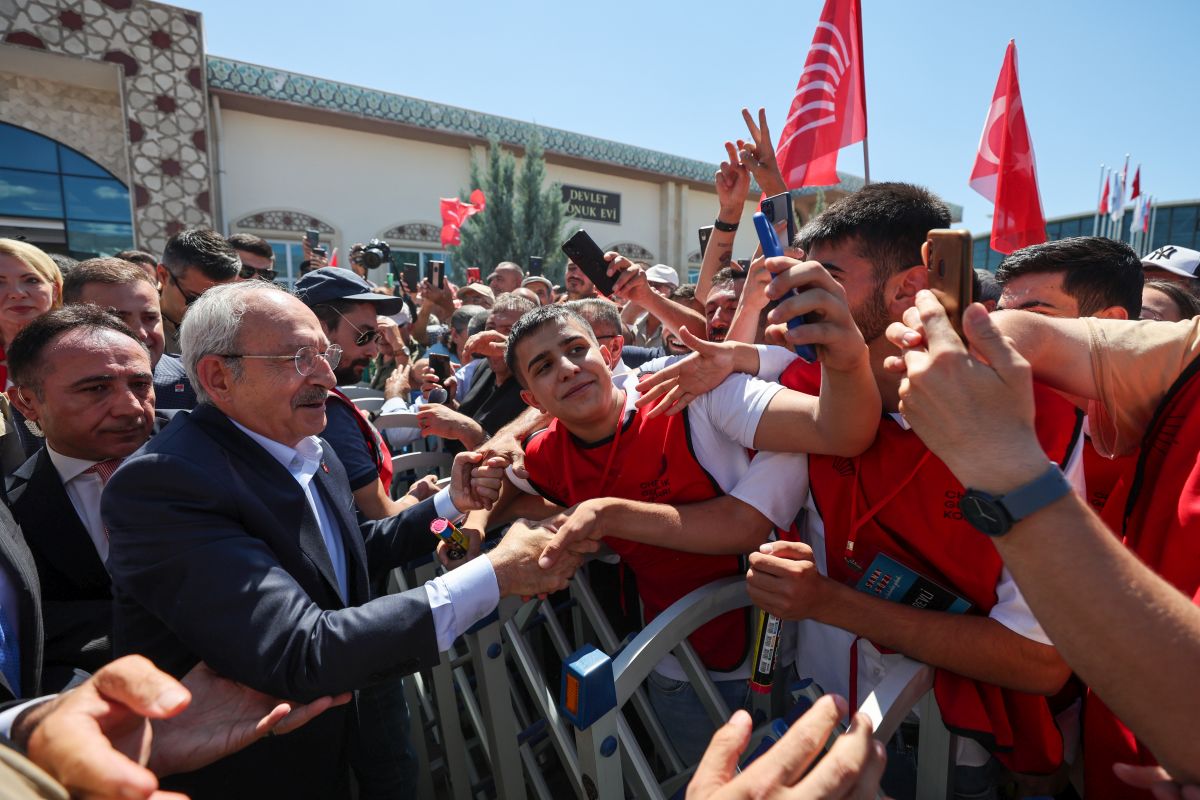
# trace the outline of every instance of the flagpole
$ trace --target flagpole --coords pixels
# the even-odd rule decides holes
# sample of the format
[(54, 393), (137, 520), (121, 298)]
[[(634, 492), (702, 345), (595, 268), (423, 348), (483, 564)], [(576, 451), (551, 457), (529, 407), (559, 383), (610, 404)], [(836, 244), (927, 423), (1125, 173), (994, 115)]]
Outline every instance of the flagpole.
[(1151, 207), (1151, 217), (1149, 235), (1149, 240), (1147, 243), (1147, 250), (1152, 250), (1154, 247), (1154, 241), (1157, 213), (1157, 206), (1153, 201), (1152, 195), (1150, 199)]
[(1098, 236), (1099, 228), (1100, 214), (1099, 207), (1100, 201), (1103, 195), (1104, 177), (1105, 166), (1101, 163), (1100, 170), (1100, 185), (1095, 203), (1096, 212), (1094, 218), (1093, 230), (1092, 237)]
[(869, 157), (868, 142), (868, 138), (865, 134), (862, 142), (863, 148), (864, 176), (864, 184), (870, 184)]

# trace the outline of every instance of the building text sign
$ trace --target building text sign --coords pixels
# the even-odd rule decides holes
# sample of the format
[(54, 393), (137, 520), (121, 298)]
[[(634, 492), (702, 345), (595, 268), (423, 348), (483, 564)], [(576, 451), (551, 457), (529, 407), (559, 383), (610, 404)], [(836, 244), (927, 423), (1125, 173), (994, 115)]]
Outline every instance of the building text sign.
[(562, 185), (563, 198), (567, 205), (566, 216), (579, 219), (620, 224), (620, 194), (570, 185)]

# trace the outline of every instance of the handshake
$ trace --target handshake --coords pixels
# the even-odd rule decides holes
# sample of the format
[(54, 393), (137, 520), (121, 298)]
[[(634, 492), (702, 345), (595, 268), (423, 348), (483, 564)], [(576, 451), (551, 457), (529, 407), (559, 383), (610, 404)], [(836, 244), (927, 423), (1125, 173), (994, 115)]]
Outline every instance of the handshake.
[[(583, 559), (582, 555), (569, 552), (544, 568), (538, 562), (556, 535), (556, 527), (548, 521), (542, 522), (519, 519), (511, 524), (501, 541), (485, 556), (491, 561), (502, 597), (514, 595), (523, 597), (542, 596), (565, 589)], [(455, 456), (450, 489), (452, 501), (460, 511), (491, 509), (499, 498), (509, 460), (502, 456), (487, 457), (477, 452), (464, 452)], [(448, 545), (444, 542), (439, 544), (438, 557), (451, 570), (481, 553), (483, 531), (463, 528), (470, 541), (466, 558), (455, 561), (448, 558)]]

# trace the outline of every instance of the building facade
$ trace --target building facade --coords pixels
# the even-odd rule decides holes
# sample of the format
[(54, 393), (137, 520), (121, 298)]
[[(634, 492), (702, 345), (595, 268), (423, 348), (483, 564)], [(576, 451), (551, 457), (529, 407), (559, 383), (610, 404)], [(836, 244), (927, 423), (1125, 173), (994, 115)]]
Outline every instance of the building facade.
[[(1200, 250), (1200, 200), (1156, 203), (1153, 207), (1151, 229), (1134, 238), (1131, 234), (1133, 209), (1127, 209), (1121, 226), (1122, 240), (1133, 245), (1141, 257), (1164, 245), (1174, 245)], [(1078, 236), (1091, 236), (1098, 226), (1094, 212), (1055, 218), (1047, 221), (1046, 230), (1049, 241)], [(973, 260), (975, 266), (995, 272), (1004, 256), (990, 248), (990, 233), (973, 238)]]
[[(391, 244), (396, 262), (446, 260), (456, 275), (462, 267), (440, 245), (439, 198), (468, 193), (471, 160), (485, 158), (489, 139), (518, 154), (537, 135), (545, 148), (547, 179), (563, 186), (572, 218), (567, 228), (585, 227), (601, 246), (638, 259), (675, 266), (685, 279), (700, 266), (698, 227), (710, 224), (718, 208), (712, 181), (717, 165), (530, 123), (236, 61), (205, 54), (202, 15), (180, 8), (136, 0), (0, 0), (0, 236), (21, 236), (49, 250), (82, 258), (137, 247), (159, 255), (168, 237), (187, 226), (207, 225), (226, 233), (250, 232), (269, 240), (277, 252), (277, 268), (290, 283), (298, 272), (304, 230), (316, 227), (325, 246), (345, 254), (353, 243), (379, 238)], [(862, 185), (858, 178), (841, 174), (841, 184), (822, 191), (827, 203)], [(802, 221), (818, 201), (815, 190), (792, 192)], [(742, 235), (734, 255), (748, 258), (757, 244), (754, 235)], [(743, 214), (746, 232), (759, 194), (755, 188)]]

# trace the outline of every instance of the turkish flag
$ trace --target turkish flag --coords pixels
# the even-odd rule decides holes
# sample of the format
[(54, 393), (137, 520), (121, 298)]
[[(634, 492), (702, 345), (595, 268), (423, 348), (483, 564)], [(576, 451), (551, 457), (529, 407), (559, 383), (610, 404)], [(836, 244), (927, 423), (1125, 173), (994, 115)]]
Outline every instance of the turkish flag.
[(1132, 189), (1130, 197), (1130, 200), (1136, 199), (1140, 194), (1140, 163), (1136, 169), (1132, 184)]
[(1010, 40), (982, 134), (976, 159), (969, 183), (970, 187), (995, 204), (990, 246), (998, 252), (1008, 254), (1025, 246), (1047, 241), (1044, 216), (1037, 184), (1035, 159), (1022, 104), (1018, 80), (1015, 42)]
[(460, 231), (461, 227), (469, 217), (484, 210), (486, 203), (484, 194), (481, 190), (477, 189), (471, 193), (469, 203), (456, 198), (441, 198), (440, 207), (443, 224), (441, 235), (441, 244), (444, 248), (461, 244), (461, 238)]
[(776, 151), (783, 178), (788, 187), (836, 185), (839, 181), (836, 169), (837, 151), (843, 147), (863, 140), (867, 133), (860, 0), (826, 0)]

